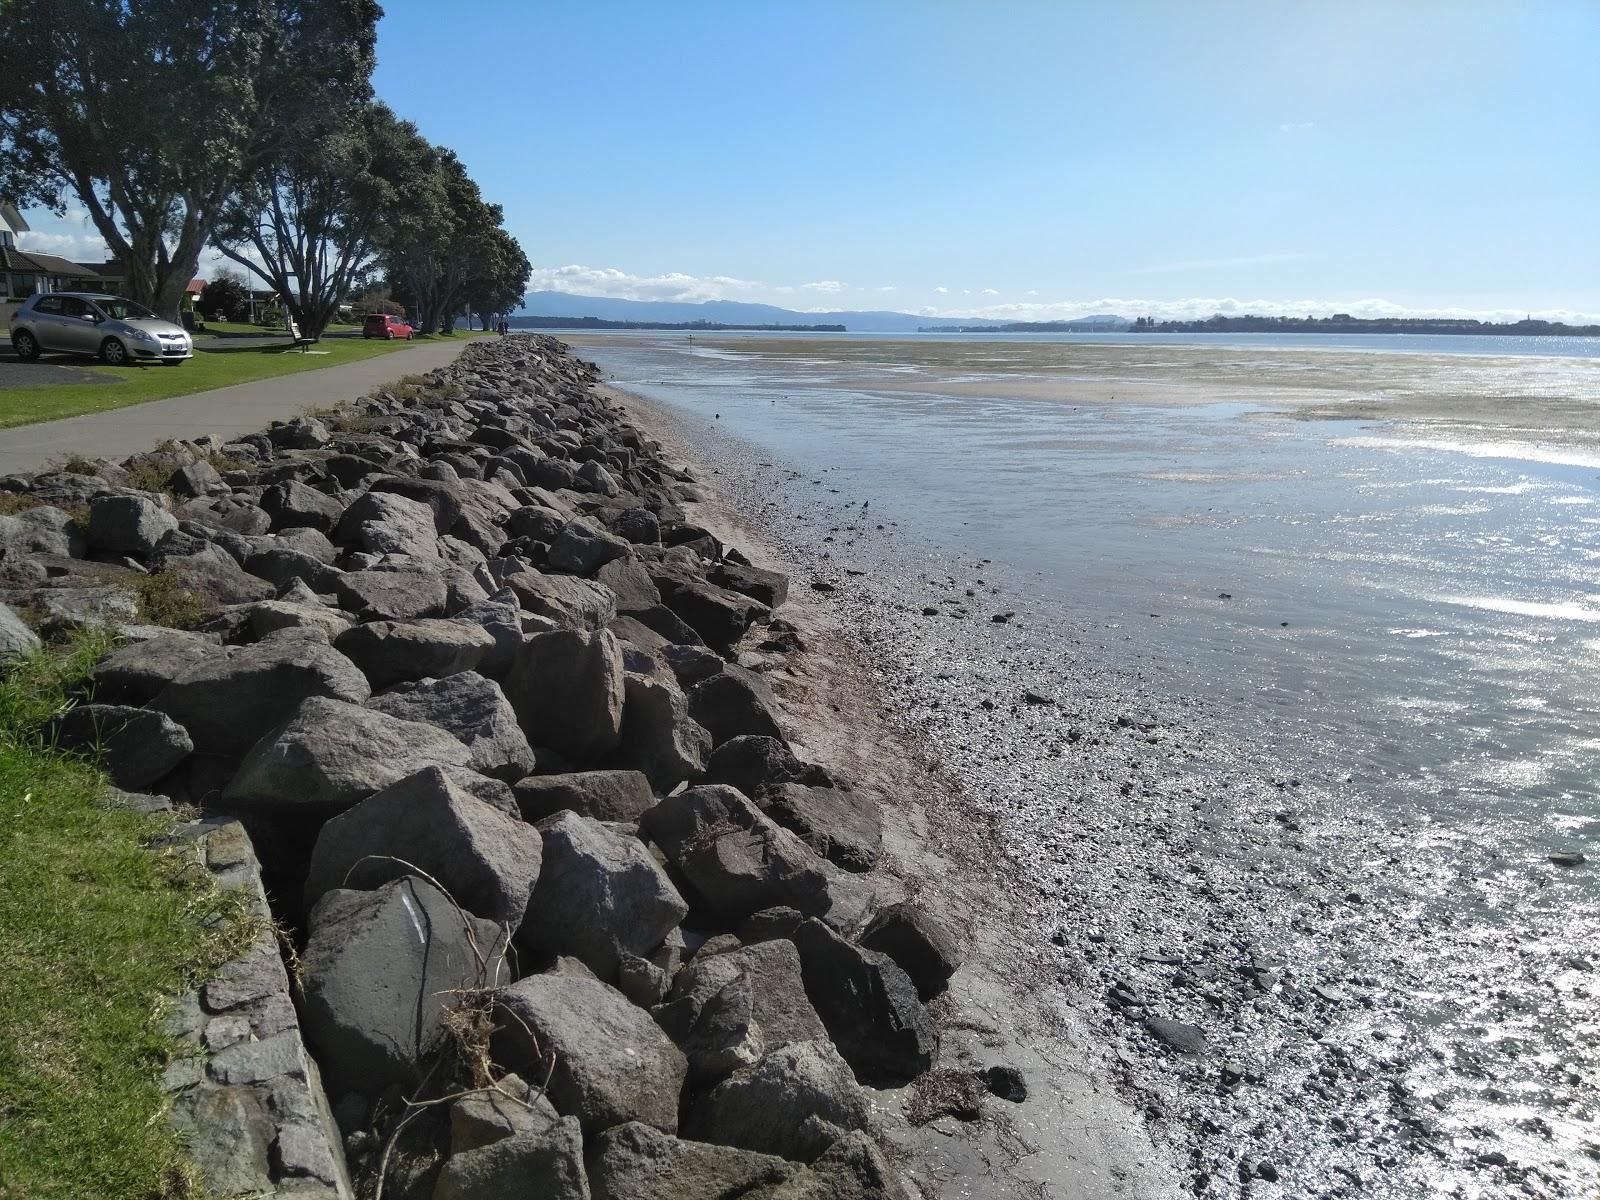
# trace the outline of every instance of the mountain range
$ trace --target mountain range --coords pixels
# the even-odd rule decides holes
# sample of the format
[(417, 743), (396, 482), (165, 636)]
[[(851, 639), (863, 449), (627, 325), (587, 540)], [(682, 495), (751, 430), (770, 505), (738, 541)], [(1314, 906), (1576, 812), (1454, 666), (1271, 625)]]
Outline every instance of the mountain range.
[[(720, 300), (698, 302), (646, 301), (579, 295), (555, 291), (538, 291), (525, 294), (523, 311), (510, 319), (510, 324), (519, 327), (537, 327), (537, 317), (592, 318), (613, 321), (680, 323), (701, 321), (729, 325), (842, 325), (851, 332), (913, 332), (924, 329), (997, 327), (1013, 323), (1007, 320), (964, 317), (934, 317), (890, 311), (798, 311), (765, 304)], [(1069, 323), (1071, 327), (1087, 329), (1126, 328), (1130, 323), (1125, 318), (1100, 314)]]

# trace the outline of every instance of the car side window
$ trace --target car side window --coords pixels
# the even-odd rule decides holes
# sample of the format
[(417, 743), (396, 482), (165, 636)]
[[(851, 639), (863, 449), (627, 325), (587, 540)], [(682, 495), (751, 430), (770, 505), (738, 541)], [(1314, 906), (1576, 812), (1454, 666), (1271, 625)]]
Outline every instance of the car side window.
[(39, 300), (34, 306), (34, 311), (46, 315), (58, 316), (63, 314), (61, 297), (46, 297)]
[(83, 300), (70, 297), (60, 297), (57, 302), (60, 306), (59, 315), (75, 319), (86, 319), (92, 315), (89, 305)]

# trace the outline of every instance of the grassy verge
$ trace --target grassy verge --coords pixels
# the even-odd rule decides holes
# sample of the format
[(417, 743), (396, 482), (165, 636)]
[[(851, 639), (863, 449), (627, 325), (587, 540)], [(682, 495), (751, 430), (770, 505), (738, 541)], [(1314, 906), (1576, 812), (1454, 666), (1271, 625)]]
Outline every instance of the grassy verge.
[[(208, 349), (199, 345), (194, 358), (177, 367), (157, 365), (113, 367), (85, 358), (50, 357), (49, 361), (80, 367), (109, 377), (109, 381), (52, 384), (0, 390), (0, 429), (77, 415), (99, 412), (236, 384), (327, 367), (393, 353), (403, 353), (408, 348), (433, 339), (420, 338), (412, 342), (340, 338), (322, 341), (310, 355), (285, 346)], [(487, 335), (459, 333), (451, 337), (463, 340)]]
[(171, 819), (99, 807), (103, 778), (91, 762), (54, 751), (39, 736), (40, 723), (62, 708), (106, 646), (105, 640), (87, 636), (70, 646), (37, 654), (0, 675), (0, 1089), (0, 1198), (150, 1200), (200, 1195), (180, 1140), (167, 1123), (159, 1075), (176, 1046), (162, 1030), (159, 997), (176, 993), (218, 966), (249, 934), (239, 906), (180, 853), (150, 850), (149, 841), (171, 827)]

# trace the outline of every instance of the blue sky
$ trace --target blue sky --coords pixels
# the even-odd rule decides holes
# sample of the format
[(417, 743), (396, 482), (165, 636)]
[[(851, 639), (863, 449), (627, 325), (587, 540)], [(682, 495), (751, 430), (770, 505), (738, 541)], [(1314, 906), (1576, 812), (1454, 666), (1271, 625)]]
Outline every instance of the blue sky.
[(1600, 314), (1600, 2), (1585, 0), (1423, 3), (892, 2), (476, 3), (470, 7), (386, 0), (375, 86), (389, 104), (460, 154), (538, 267), (531, 286), (640, 298), (763, 300), (800, 308), (865, 307), (1042, 318), (1096, 311), (1202, 316), (1214, 310)]

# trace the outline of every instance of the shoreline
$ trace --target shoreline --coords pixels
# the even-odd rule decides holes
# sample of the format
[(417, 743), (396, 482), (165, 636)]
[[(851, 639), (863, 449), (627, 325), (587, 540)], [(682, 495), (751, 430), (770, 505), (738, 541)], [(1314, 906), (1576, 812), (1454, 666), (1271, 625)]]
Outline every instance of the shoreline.
[[(966, 1126), (945, 1116), (919, 1130), (901, 1123), (890, 1130), (902, 1152), (925, 1161), (937, 1187), (929, 1196), (972, 1199), (1036, 1196), (1040, 1200), (1088, 1200), (1112, 1196), (1159, 1200), (1185, 1194), (1176, 1173), (1149, 1139), (1139, 1113), (1124, 1101), (1106, 1069), (1085, 1015), (1054, 986), (1056, 970), (1041, 953), (1027, 954), (1021, 946), (1047, 943), (1049, 933), (1006, 886), (1001, 834), (948, 774), (948, 765), (898, 716), (883, 689), (887, 668), (820, 594), (800, 585), (817, 575), (774, 541), (772, 529), (744, 517), (710, 484), (707, 496), (692, 507), (699, 522), (727, 541), (761, 548), (761, 563), (789, 574), (796, 585), (784, 613), (808, 643), (795, 675), (767, 674), (794, 723), (791, 744), (824, 762), (847, 764), (852, 779), (870, 781), (886, 814), (885, 847), (894, 862), (881, 868), (916, 887), (924, 880), (942, 908), (953, 909), (976, 942), (937, 1016), (946, 1034), (944, 1066), (1021, 1065), (1029, 1083), (1028, 1099), (1014, 1108), (988, 1112), (980, 1125)], [(600, 390), (615, 401), (628, 420), (675, 453), (705, 487), (716, 472), (701, 463), (674, 413), (638, 394), (607, 383)], [(933, 805), (917, 801), (913, 780), (939, 798)]]

